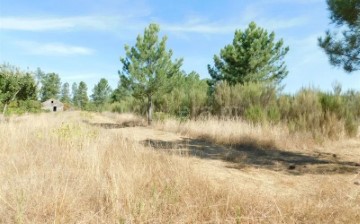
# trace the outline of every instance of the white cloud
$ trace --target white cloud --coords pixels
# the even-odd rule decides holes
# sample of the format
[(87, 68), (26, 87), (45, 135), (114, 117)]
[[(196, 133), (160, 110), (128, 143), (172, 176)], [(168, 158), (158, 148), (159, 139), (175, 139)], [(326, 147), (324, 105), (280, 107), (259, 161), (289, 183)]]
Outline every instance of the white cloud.
[(84, 16), (82, 17), (72, 17), (50, 18), (37, 18), (15, 17), (6, 17), (1, 18), (0, 24), (0, 28), (6, 30), (12, 30), (35, 31), (58, 30), (78, 28), (86, 28), (101, 29), (105, 29), (112, 25), (113, 18), (107, 17), (100, 17)]
[(259, 20), (259, 24), (269, 30), (273, 30), (288, 29), (302, 26), (307, 24), (309, 20), (308, 18), (304, 17), (294, 17), (296, 18), (286, 19), (284, 18), (268, 19)]
[[(161, 25), (161, 28), (166, 31), (176, 32), (181, 33), (190, 33), (213, 34), (223, 34), (234, 33), (235, 30), (246, 27), (250, 21), (228, 22), (229, 23), (224, 22), (218, 23), (220, 22), (211, 22), (197, 21), (189, 20), (184, 23), (180, 24), (171, 24), (165, 23)], [(308, 21), (308, 19), (304, 17), (296, 17), (298, 18), (286, 19), (264, 19), (256, 21), (258, 24), (267, 29), (272, 30), (287, 29), (305, 25)]]
[(80, 55), (90, 55), (94, 53), (94, 50), (85, 47), (68, 45), (60, 43), (46, 43), (44, 44), (36, 42), (30, 41), (19, 41), (15, 43), (26, 51), (26, 53), (36, 55), (58, 56)]

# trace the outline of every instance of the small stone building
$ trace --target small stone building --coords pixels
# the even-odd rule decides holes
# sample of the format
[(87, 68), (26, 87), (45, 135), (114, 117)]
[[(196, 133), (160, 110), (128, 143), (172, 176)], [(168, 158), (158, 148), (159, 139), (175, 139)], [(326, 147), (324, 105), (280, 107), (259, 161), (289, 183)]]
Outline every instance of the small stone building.
[(42, 108), (43, 110), (47, 110), (53, 112), (65, 111), (64, 110), (64, 104), (58, 100), (54, 99), (50, 99), (46, 100), (46, 101), (42, 103)]

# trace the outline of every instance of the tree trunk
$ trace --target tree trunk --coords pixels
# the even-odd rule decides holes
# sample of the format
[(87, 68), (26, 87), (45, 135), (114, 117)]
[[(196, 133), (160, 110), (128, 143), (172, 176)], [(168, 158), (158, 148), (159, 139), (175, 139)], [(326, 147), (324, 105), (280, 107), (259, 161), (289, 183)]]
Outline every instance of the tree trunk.
[(152, 123), (152, 118), (153, 108), (152, 97), (150, 96), (148, 96), (148, 114), (147, 112), (148, 116), (148, 125), (151, 125)]
[(13, 101), (15, 100), (16, 96), (20, 91), (19, 89), (17, 92), (16, 91), (14, 95), (11, 99), (11, 100), (4, 104), (3, 113), (4, 118), (5, 118), (5, 114), (8, 107), (8, 104)]
[(3, 109), (3, 113), (2, 113), (5, 118), (5, 115), (8, 105), (6, 102)]

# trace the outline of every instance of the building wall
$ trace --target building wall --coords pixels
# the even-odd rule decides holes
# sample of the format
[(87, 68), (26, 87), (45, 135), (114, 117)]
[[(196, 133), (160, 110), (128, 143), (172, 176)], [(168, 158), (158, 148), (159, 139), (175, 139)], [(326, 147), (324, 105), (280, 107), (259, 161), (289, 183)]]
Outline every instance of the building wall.
[(42, 103), (42, 109), (51, 111), (52, 112), (59, 112), (64, 110), (64, 104), (59, 101), (54, 99), (50, 99)]

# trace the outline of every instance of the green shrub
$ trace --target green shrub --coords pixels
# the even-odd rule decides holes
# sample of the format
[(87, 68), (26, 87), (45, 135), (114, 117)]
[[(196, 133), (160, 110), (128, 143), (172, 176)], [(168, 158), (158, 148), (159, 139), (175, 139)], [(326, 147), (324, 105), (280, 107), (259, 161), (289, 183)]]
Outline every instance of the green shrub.
[(358, 130), (358, 126), (359, 126), (358, 122), (354, 119), (353, 115), (349, 114), (348, 114), (345, 120), (345, 129), (346, 133), (349, 137), (353, 137), (357, 136)]
[(320, 124), (322, 116), (322, 110), (321, 105), (319, 99), (318, 91), (311, 89), (303, 89), (295, 95), (291, 108), (289, 119), (294, 121), (295, 127), (294, 125), (295, 131), (311, 131), (314, 133), (318, 131), (320, 127)]
[(10, 103), (8, 109), (6, 113), (7, 115), (14, 114), (20, 115), (26, 113), (39, 113), (42, 111), (40, 102), (35, 100), (27, 100), (25, 101), (14, 101)]
[(280, 95), (277, 101), (277, 107), (279, 111), (280, 115), (280, 119), (286, 122), (290, 122), (290, 115), (293, 101), (294, 101), (292, 96), (288, 95)]
[(344, 105), (343, 105), (341, 96), (328, 93), (322, 93), (320, 97), (320, 100), (322, 107), (323, 112), (328, 113), (332, 113), (336, 115), (339, 119), (343, 117), (344, 117)]
[(269, 107), (268, 111), (267, 112), (267, 120), (271, 122), (272, 123), (279, 123), (281, 119), (281, 114), (278, 106), (274, 105), (276, 106), (273, 106)]
[(251, 106), (245, 110), (245, 119), (254, 123), (263, 123), (266, 119), (266, 114), (264, 110), (259, 106)]
[(231, 86), (226, 83), (220, 83), (215, 87), (214, 98), (214, 112), (219, 116), (248, 116), (244, 114), (252, 107), (259, 107), (266, 111), (272, 107), (276, 107), (277, 90), (274, 86), (264, 83), (251, 83), (239, 84)]

